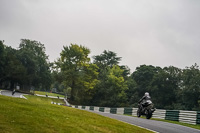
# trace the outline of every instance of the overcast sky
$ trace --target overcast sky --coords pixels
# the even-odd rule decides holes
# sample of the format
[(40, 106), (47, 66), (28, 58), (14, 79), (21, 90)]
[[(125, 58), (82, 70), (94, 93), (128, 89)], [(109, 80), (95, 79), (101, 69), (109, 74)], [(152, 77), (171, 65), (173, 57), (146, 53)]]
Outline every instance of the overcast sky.
[(64, 45), (69, 45), (73, 43), (85, 46), (91, 50), (90, 56), (99, 55), (105, 50), (116, 52), (118, 57), (122, 57), (121, 65), (127, 65), (131, 70), (133, 72), (135, 68), (143, 64), (163, 67), (172, 65), (176, 67), (183, 68), (196, 64), (200, 65), (200, 0), (0, 0), (0, 40), (4, 40), (6, 45), (16, 48), (18, 47), (21, 39), (29, 39), (38, 41), (44, 44), (46, 48), (46, 52), (51, 62), (57, 59)]

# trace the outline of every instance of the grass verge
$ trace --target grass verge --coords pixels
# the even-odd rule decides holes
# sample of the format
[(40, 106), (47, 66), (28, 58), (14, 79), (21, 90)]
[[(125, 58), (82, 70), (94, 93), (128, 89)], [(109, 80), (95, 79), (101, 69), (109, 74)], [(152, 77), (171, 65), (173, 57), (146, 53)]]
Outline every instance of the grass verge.
[(29, 100), (24, 99), (9, 97), (0, 95), (0, 133), (22, 133), (26, 132), (33, 133), (37, 132), (38, 133), (72, 133), (76, 132), (87, 133), (130, 133), (134, 132), (139, 133), (146, 133), (150, 132), (150, 131), (131, 125), (99, 115), (87, 111), (71, 108), (69, 107), (50, 104), (48, 100), (46, 102), (42, 97), (30, 96), (26, 96)]

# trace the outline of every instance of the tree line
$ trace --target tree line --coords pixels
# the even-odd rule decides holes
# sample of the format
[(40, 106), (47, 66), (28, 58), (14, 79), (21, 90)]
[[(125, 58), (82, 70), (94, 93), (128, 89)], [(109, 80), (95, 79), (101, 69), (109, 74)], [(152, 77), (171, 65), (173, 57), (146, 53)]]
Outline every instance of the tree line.
[(6, 46), (3, 41), (0, 41), (0, 87), (13, 89), (16, 84), (20, 85), (22, 90), (30, 91), (31, 88), (35, 88), (35, 90), (50, 90), (55, 88), (60, 92), (67, 95), (71, 103), (85, 105), (109, 107), (126, 107), (128, 106), (137, 107), (138, 102), (145, 92), (149, 92), (151, 96), (156, 108), (165, 109), (196, 110), (200, 110), (200, 71), (199, 67), (196, 63), (189, 67), (182, 69), (172, 66), (162, 68), (158, 66), (148, 65), (139, 65), (134, 72), (130, 73), (130, 69), (128, 66), (120, 65), (121, 57), (117, 57), (117, 53), (105, 49), (102, 54), (93, 56), (92, 59), (89, 57), (90, 49), (82, 45), (72, 44), (68, 46), (63, 46), (60, 56), (55, 62), (49, 62), (48, 57), (45, 52), (44, 44), (36, 41), (26, 39), (22, 39), (18, 49), (16, 49)]
[(29, 90), (33, 88), (50, 88), (50, 85), (52, 81), (51, 79), (50, 64), (48, 61), (48, 57), (45, 53), (45, 49), (44, 44), (41, 43), (36, 41), (32, 41), (27, 39), (22, 39), (17, 50), (9, 46), (6, 46), (3, 41), (0, 41), (0, 86), (3, 88), (8, 88), (12, 90), (16, 85), (20, 85), (21, 89), (24, 90)]

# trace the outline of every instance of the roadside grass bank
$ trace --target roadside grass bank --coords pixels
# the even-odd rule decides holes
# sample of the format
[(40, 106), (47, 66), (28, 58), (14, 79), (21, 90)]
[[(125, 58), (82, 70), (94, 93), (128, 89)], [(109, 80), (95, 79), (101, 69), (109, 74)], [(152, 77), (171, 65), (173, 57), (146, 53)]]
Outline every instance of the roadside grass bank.
[(64, 97), (64, 95), (53, 93), (46, 92), (40, 91), (34, 91), (35, 94), (44, 95), (48, 94), (46, 95), (50, 96), (54, 96), (57, 97), (57, 96), (65, 98)]
[(93, 113), (87, 111), (76, 109), (70, 107), (54, 105), (49, 103), (49, 100), (44, 100), (48, 98), (32, 96), (26, 96), (28, 100), (24, 99), (9, 97), (0, 95), (0, 133), (22, 133), (26, 132), (33, 133), (37, 132), (38, 133), (66, 133), (64, 132), (70, 133), (74, 133), (78, 132), (85, 133), (114, 133), (133, 133), (131, 132), (140, 133), (148, 133), (152, 131), (150, 131), (128, 124), (109, 118)]

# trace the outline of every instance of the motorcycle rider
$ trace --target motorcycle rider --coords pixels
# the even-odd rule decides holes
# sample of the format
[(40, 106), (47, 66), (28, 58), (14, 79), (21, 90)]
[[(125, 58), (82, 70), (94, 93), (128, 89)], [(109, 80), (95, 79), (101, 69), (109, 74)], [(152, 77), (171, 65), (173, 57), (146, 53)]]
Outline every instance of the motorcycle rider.
[(140, 99), (138, 103), (139, 103), (139, 107), (140, 111), (145, 107), (150, 104), (152, 103), (151, 98), (148, 92), (145, 92), (144, 96)]

